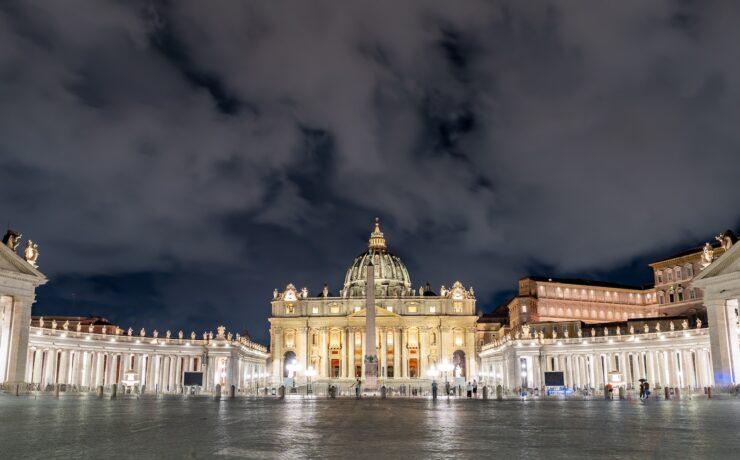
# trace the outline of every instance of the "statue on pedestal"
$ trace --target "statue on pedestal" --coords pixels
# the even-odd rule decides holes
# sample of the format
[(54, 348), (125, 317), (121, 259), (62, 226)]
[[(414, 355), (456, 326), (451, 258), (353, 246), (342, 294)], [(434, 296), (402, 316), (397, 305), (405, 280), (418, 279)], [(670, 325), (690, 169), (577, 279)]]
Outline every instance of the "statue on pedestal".
[(700, 329), (702, 325), (702, 321), (701, 319), (697, 319), (696, 324), (696, 328), (699, 329)]
[(42, 328), (43, 328), (45, 323), (43, 317), (44, 316), (40, 316), (39, 321), (39, 327)]
[(704, 268), (712, 263), (713, 259), (714, 251), (710, 243), (706, 242), (704, 246), (701, 258), (701, 267)]
[(132, 336), (133, 332), (133, 329), (130, 327), (129, 326), (127, 333), (127, 334), (129, 337)]
[(171, 337), (171, 332), (172, 331), (168, 330), (166, 332), (166, 339), (170, 339)]
[(38, 268), (37, 261), (39, 256), (38, 245), (34, 243), (29, 239), (24, 250), (24, 258), (29, 264), (35, 268)]
[(57, 323), (55, 319), (53, 319), (51, 325), (52, 325), (52, 329), (56, 329), (57, 327)]
[(21, 241), (22, 234), (13, 230), (8, 229), (3, 239), (3, 243), (15, 253)]
[(67, 331), (69, 328), (69, 320), (66, 320), (63, 324), (63, 330)]
[(143, 337), (145, 336), (145, 329), (143, 328), (141, 328), (140, 332), (140, 336)]
[(688, 329), (689, 324), (688, 323), (688, 322), (685, 318), (682, 323), (682, 329), (684, 330)]

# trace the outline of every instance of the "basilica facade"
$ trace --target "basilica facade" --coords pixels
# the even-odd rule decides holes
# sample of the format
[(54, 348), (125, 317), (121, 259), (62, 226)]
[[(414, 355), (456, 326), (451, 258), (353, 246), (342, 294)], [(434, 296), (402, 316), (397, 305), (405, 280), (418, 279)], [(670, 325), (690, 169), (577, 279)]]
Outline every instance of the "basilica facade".
[[(435, 293), (429, 286), (413, 288), (409, 272), (400, 258), (389, 251), (384, 235), (377, 221), (365, 251), (354, 259), (347, 270), (343, 286), (335, 295), (326, 286), (317, 296), (311, 296), (306, 288), (298, 289), (291, 283), (281, 292), (275, 289), (271, 303), (270, 332), (273, 382), (280, 383), (294, 375), (290, 364), (304, 370), (311, 369), (319, 380), (339, 380), (361, 378), (365, 375), (365, 356), (369, 355), (366, 344), (367, 291), (374, 289), (376, 349), (378, 360), (378, 379), (388, 383), (428, 378), (428, 370), (444, 362), (452, 366), (449, 377), (456, 375), (463, 378), (477, 375), (477, 356), (479, 337), (485, 330), (478, 331), (474, 291), (457, 281)], [(374, 267), (374, 286), (367, 286), (367, 272), (369, 263)]]

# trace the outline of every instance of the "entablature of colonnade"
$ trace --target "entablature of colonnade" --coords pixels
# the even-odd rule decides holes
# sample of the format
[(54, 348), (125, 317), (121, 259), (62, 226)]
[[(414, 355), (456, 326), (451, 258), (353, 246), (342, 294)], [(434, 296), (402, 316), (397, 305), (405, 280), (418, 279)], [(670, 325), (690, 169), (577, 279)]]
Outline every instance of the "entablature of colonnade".
[(90, 352), (125, 353), (160, 355), (172, 354), (177, 355), (194, 355), (201, 356), (205, 353), (216, 356), (220, 355), (265, 360), (270, 356), (266, 348), (258, 344), (241, 342), (218, 338), (201, 340), (201, 339), (170, 338), (105, 334), (47, 328), (30, 327), (29, 348), (44, 349), (76, 350)]
[(486, 359), (514, 351), (517, 355), (533, 353), (538, 355), (542, 352), (553, 355), (564, 353), (571, 354), (584, 354), (608, 352), (631, 352), (671, 350), (681, 348), (694, 348), (709, 349), (709, 332), (706, 328), (644, 333), (629, 335), (547, 339), (529, 338), (504, 340), (496, 346), (486, 345), (479, 354), (480, 359)]

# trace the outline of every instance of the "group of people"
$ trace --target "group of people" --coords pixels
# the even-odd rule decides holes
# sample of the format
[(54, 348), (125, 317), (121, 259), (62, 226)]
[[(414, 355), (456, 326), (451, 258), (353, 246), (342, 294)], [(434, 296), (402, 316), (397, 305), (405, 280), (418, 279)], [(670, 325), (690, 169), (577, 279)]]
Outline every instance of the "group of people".
[(650, 385), (646, 380), (645, 382), (644, 380), (640, 382), (639, 391), (639, 395), (640, 399), (649, 399), (650, 393)]

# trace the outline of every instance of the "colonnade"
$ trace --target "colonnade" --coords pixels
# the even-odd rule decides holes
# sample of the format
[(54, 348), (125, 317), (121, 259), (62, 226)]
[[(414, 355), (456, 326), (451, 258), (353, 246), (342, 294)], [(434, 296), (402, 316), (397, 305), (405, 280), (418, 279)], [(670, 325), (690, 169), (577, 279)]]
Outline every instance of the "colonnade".
[(517, 339), (506, 342), (495, 348), (487, 348), (481, 352), (481, 376), (485, 381), (512, 389), (524, 387), (544, 387), (544, 371), (563, 371), (565, 386), (575, 389), (601, 389), (608, 383), (633, 388), (639, 386), (639, 379), (646, 379), (653, 387), (662, 386), (697, 389), (714, 385), (711, 349), (707, 329), (690, 332), (680, 332), (661, 334), (643, 334), (639, 340), (629, 336), (619, 340), (602, 337), (591, 339), (549, 339), (542, 341), (527, 339)]
[(182, 391), (184, 372), (203, 372), (203, 391), (212, 391), (216, 385), (235, 385), (237, 389), (246, 389), (267, 381), (266, 363), (269, 355), (265, 349), (251, 348), (239, 342), (220, 339), (209, 341), (193, 340), (121, 337), (115, 338), (105, 334), (83, 333), (72, 334), (57, 330), (32, 327), (30, 346), (27, 352), (27, 361), (25, 381), (35, 384), (44, 389), (51, 385), (69, 385), (84, 390), (103, 386), (122, 385), (133, 386), (146, 392), (173, 393)]

